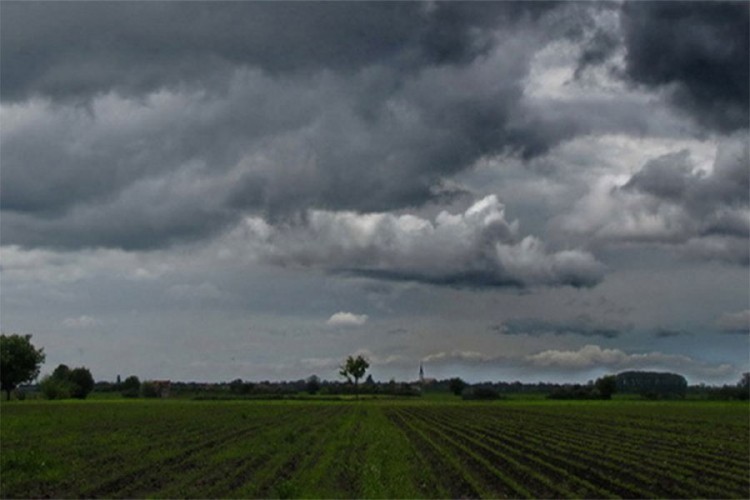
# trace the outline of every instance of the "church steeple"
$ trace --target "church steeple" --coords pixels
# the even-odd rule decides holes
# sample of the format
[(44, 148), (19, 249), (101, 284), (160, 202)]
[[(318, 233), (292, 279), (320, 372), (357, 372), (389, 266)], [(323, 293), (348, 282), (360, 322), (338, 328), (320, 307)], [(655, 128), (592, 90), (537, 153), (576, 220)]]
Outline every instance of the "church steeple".
[(423, 366), (421, 362), (420, 361), (419, 378), (420, 383), (423, 383), (424, 381), (424, 375)]

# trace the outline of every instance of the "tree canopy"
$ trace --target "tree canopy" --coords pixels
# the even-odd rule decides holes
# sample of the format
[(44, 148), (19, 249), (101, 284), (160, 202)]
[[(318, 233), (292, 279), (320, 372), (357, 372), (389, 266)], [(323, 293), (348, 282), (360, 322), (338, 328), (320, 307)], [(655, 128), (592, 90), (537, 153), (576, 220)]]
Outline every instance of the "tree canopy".
[(354, 379), (355, 393), (358, 385), (358, 380), (364, 376), (370, 365), (368, 360), (360, 354), (356, 358), (352, 356), (348, 356), (345, 362), (340, 368), (340, 375), (346, 378), (351, 384), (352, 378)]
[(0, 388), (7, 393), (7, 399), (10, 399), (11, 392), (20, 384), (33, 381), (39, 374), (40, 366), (45, 361), (45, 355), (42, 348), (37, 349), (30, 341), (32, 335), (7, 334), (0, 336)]

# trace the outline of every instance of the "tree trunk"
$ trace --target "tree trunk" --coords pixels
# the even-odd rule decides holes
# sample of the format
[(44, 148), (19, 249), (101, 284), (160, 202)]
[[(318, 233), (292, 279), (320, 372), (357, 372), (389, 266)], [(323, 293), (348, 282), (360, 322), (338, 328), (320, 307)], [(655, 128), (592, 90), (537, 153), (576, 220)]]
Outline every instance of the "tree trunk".
[(6, 401), (9, 401), (11, 396), (11, 389), (6, 389)]

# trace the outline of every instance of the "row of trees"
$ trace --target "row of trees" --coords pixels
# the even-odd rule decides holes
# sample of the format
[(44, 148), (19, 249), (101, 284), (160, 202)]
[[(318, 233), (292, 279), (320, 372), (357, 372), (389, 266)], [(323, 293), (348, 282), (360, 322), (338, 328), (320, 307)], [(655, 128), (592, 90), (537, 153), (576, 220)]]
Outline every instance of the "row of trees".
[[(617, 375), (609, 375), (583, 385), (536, 384), (508, 383), (504, 382), (469, 385), (459, 378), (430, 382), (421, 387), (427, 390), (448, 390), (467, 399), (496, 399), (504, 392), (547, 392), (551, 399), (609, 399), (616, 391), (638, 393), (655, 397), (684, 397), (689, 390), (685, 378), (676, 374), (652, 372), (624, 372)], [(33, 381), (38, 377), (40, 368), (45, 359), (43, 348), (36, 348), (31, 342), (31, 335), (3, 334), (0, 338), (0, 387), (9, 400), (12, 392), (21, 384)], [(40, 383), (41, 390), (49, 399), (76, 398), (84, 399), (96, 386), (92, 376), (86, 367), (70, 368), (62, 363), (51, 374), (44, 377)], [(312, 395), (325, 388), (329, 394), (352, 393), (358, 396), (360, 392), (360, 382), (370, 366), (368, 360), (361, 356), (348, 356), (338, 373), (348, 381), (346, 385), (321, 381), (316, 375), (301, 383), (281, 383), (285, 390), (305, 390)], [(746, 400), (750, 398), (750, 374), (745, 373), (738, 384), (716, 388), (701, 386), (701, 393), (717, 399), (741, 399)], [(121, 383), (118, 376), (117, 384), (106, 383), (108, 390), (119, 391), (125, 397), (158, 397), (159, 391), (147, 382), (142, 384), (137, 376), (131, 376)], [(409, 384), (398, 384), (394, 381), (384, 384), (375, 383), (369, 376), (365, 384), (365, 392), (400, 395), (415, 395), (413, 387)], [(235, 394), (265, 394), (280, 387), (280, 383), (254, 384), (237, 379), (229, 384), (230, 391)]]
[[(43, 348), (36, 348), (31, 342), (31, 335), (3, 334), (0, 338), (0, 386), (6, 394), (6, 399), (9, 400), (12, 392), (21, 384), (31, 382), (38, 377), (41, 365), (46, 358)], [(70, 369), (67, 365), (61, 364), (51, 374), (44, 377), (40, 383), (40, 387), (47, 398), (51, 399), (74, 398), (84, 399), (94, 389), (94, 382), (91, 372), (85, 367)]]

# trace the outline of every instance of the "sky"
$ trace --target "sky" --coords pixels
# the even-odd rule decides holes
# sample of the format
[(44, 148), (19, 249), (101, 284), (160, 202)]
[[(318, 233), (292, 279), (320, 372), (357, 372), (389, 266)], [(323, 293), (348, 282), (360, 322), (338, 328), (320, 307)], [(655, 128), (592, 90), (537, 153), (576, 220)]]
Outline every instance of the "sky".
[(461, 377), (469, 381), (583, 381), (628, 369), (674, 371), (695, 383), (734, 383), (750, 366), (750, 186), (748, 164), (750, 14), (748, 2), (409, 2), (228, 2), (5, 2), (0, 3), (0, 319), (3, 332), (28, 334), (47, 353), (42, 375), (61, 363), (90, 368), (97, 381), (129, 376), (188, 381), (338, 379), (338, 367), (347, 355), (365, 354), (375, 380), (415, 380), (421, 363), (428, 378)]

